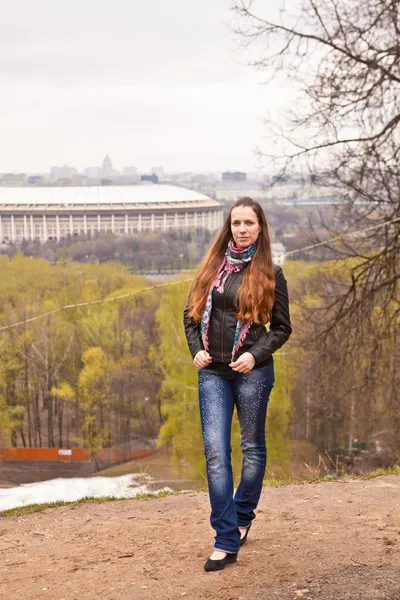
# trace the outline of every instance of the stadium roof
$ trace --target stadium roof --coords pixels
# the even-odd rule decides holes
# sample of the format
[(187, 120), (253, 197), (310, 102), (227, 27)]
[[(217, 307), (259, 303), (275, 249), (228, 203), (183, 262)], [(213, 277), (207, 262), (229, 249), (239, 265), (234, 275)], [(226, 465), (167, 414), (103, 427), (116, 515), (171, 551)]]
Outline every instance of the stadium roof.
[(199, 203), (210, 206), (215, 205), (220, 207), (220, 203), (203, 194), (178, 186), (158, 184), (119, 186), (114, 185), (90, 186), (48, 187), (44, 186), (32, 187), (0, 187), (0, 206), (46, 206), (109, 205), (165, 204), (190, 203)]

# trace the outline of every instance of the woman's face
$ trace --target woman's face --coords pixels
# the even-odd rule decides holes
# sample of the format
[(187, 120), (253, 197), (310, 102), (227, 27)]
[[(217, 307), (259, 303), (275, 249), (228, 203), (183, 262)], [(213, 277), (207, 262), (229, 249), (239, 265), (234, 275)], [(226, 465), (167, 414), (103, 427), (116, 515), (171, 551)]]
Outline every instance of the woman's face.
[(245, 248), (249, 247), (256, 241), (261, 230), (261, 226), (258, 221), (257, 215), (251, 207), (243, 206), (232, 208), (231, 217), (231, 230), (234, 241), (236, 245)]

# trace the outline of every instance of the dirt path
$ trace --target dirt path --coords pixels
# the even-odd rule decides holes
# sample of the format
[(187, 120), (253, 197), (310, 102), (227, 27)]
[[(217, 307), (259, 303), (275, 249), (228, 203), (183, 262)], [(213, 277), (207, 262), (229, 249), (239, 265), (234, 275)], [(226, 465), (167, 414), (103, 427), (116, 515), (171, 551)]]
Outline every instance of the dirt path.
[(192, 600), (294, 600), (298, 598), (325, 600), (400, 600), (400, 476), (391, 475), (370, 480), (350, 480), (270, 488), (264, 490), (254, 525), (236, 563), (217, 573), (205, 573), (202, 566), (212, 547), (213, 533), (209, 525), (209, 506), (207, 493), (195, 493), (148, 500), (134, 500), (60, 507), (21, 517), (0, 518), (0, 599), (88, 600), (163, 600), (185, 598)]

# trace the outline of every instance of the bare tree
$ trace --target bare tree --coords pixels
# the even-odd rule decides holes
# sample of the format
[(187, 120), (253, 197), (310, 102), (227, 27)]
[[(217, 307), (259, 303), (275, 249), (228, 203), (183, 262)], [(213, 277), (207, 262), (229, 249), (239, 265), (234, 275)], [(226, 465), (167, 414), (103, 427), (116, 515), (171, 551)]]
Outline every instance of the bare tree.
[[(263, 54), (252, 61), (254, 65), (272, 75), (285, 73), (300, 92), (295, 113), (286, 113), (285, 126), (278, 128), (274, 122), (269, 122), (273, 142), (284, 141), (285, 153), (270, 156), (281, 175), (286, 172), (300, 172), (312, 182), (327, 187), (347, 202), (338, 208), (342, 228), (358, 229), (388, 223), (385, 227), (373, 229), (364, 236), (347, 240), (331, 248), (337, 255), (361, 257), (359, 264), (353, 270), (353, 281), (349, 296), (340, 308), (338, 316), (343, 317), (376, 293), (383, 294), (387, 303), (394, 298), (399, 275), (397, 271), (399, 254), (400, 212), (400, 6), (399, 0), (305, 0), (297, 13), (293, 3), (281, 2), (280, 23), (268, 19), (268, 3), (237, 0), (233, 9), (239, 17), (238, 31), (246, 43), (258, 45)], [(359, 286), (363, 293), (355, 294)]]
[[(266, 121), (270, 133), (269, 146), (275, 149), (264, 155), (280, 177), (296, 174), (308, 185), (317, 186), (343, 201), (336, 206), (335, 226), (325, 224), (325, 238), (341, 236), (340, 240), (327, 246), (333, 255), (345, 260), (350, 276), (334, 280), (321, 277), (319, 288), (323, 301), (321, 309), (311, 309), (311, 318), (320, 324), (314, 330), (323, 350), (326, 340), (334, 341), (336, 332), (341, 354), (351, 360), (362, 350), (365, 368), (359, 386), (367, 385), (370, 391), (385, 376), (385, 395), (390, 406), (400, 405), (399, 371), (394, 360), (387, 360), (387, 353), (398, 357), (400, 243), (400, 0), (303, 0), (299, 3), (281, 0), (279, 5), (253, 0), (235, 0), (232, 7), (236, 20), (235, 29), (251, 56), (249, 62), (270, 78), (286, 79), (296, 95), (295, 110), (285, 110), (279, 121)], [(317, 243), (323, 238), (310, 228), (310, 241)], [(363, 235), (345, 236), (340, 234), (367, 228)], [(371, 358), (367, 365), (365, 360), (366, 347)], [(382, 363), (388, 371), (382, 372)]]

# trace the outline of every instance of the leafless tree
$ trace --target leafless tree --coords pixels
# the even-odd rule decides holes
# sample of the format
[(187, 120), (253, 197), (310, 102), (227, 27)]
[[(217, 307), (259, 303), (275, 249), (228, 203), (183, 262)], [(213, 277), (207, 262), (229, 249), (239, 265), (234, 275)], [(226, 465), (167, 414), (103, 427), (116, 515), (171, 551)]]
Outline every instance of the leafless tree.
[[(263, 153), (279, 176), (296, 174), (308, 185), (317, 186), (343, 201), (336, 206), (336, 226), (326, 225), (324, 238), (340, 237), (336, 242), (328, 245), (329, 250), (344, 262), (350, 274), (339, 281), (322, 276), (318, 287), (323, 299), (322, 309), (311, 309), (311, 317), (320, 324), (315, 331), (323, 351), (324, 340), (340, 344), (340, 355), (352, 361), (362, 349), (364, 371), (360, 386), (372, 386), (385, 377), (385, 396), (389, 405), (400, 404), (400, 382), (395, 360), (388, 360), (388, 352), (393, 358), (399, 354), (398, 344), (400, 315), (399, 289), (400, 237), (400, 0), (301, 0), (299, 4), (290, 0), (271, 3), (254, 0), (235, 0), (232, 5), (235, 21), (234, 27), (247, 50), (250, 63), (269, 78), (289, 83), (293, 94), (297, 94), (294, 110), (285, 110), (279, 119), (268, 119), (267, 126), (270, 134), (268, 148), (274, 149)], [(311, 228), (309, 241), (317, 243), (323, 238)], [(342, 234), (369, 228), (361, 235)], [(367, 347), (370, 360), (366, 365), (365, 356)]]

